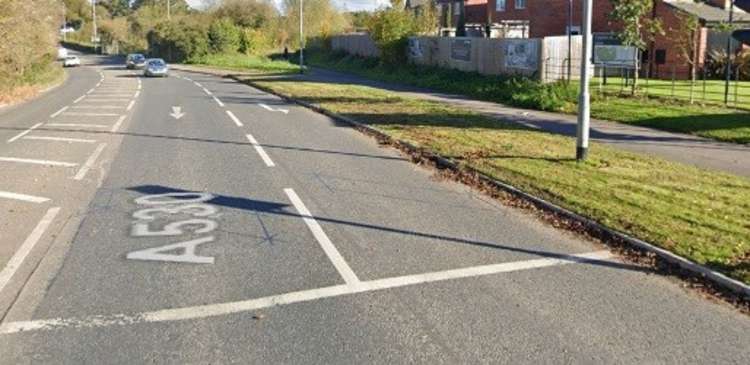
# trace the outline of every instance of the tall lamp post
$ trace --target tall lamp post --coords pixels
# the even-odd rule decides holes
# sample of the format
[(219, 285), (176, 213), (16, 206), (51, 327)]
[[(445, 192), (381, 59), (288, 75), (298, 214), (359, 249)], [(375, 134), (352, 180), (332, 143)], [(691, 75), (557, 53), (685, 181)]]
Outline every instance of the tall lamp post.
[(300, 73), (304, 73), (304, 43), (303, 20), (303, 0), (299, 0), (299, 38), (300, 55), (299, 57)]
[(731, 28), (733, 24), (733, 20), (734, 0), (730, 0), (729, 22), (728, 23), (730, 28), (729, 33), (727, 39), (727, 48), (726, 46), (727, 59), (725, 67), (725, 83), (724, 100), (724, 104), (727, 105), (729, 96), (729, 87), (731, 79), (732, 53), (732, 33)]
[(573, 0), (569, 0), (568, 9), (568, 27), (567, 31), (568, 41), (568, 53), (567, 57), (568, 61), (567, 68), (567, 79), (569, 84), (571, 82), (572, 70), (572, 26)]
[(583, 0), (583, 10), (582, 33), (583, 37), (581, 57), (581, 67), (580, 88), (578, 112), (576, 160), (583, 161), (587, 158), (589, 143), (590, 105), (589, 80), (590, 82), (590, 67), (592, 52), (592, 37), (591, 33), (592, 15), (592, 4), (593, 0)]
[(96, 0), (92, 0), (92, 15), (93, 31), (92, 42), (94, 45), (94, 50), (96, 54), (97, 52), (98, 36), (96, 20)]

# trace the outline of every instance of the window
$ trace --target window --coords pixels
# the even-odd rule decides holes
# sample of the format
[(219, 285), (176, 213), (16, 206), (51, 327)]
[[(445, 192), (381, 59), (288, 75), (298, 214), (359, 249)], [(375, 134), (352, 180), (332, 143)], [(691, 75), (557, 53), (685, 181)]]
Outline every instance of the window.
[(505, 11), (506, 7), (506, 0), (496, 0), (496, 11)]
[(515, 0), (515, 9), (525, 9), (526, 7), (526, 0)]

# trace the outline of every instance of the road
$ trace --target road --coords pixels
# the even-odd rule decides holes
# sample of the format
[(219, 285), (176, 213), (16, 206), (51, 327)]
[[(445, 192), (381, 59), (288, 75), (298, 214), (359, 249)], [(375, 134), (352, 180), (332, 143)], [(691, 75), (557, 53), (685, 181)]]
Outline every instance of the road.
[(212, 76), (182, 72), (160, 79), (146, 79), (115, 64), (116, 60), (86, 58), (91, 65), (71, 70), (67, 83), (39, 99), (0, 113), (0, 364), (59, 363), (79, 364), (186, 363), (683, 363), (750, 363), (750, 319), (730, 306), (708, 300), (671, 279), (623, 261), (598, 244), (544, 224), (528, 213), (500, 204), (464, 186), (433, 178), (431, 171), (412, 164), (395, 151), (321, 115), (238, 83)]

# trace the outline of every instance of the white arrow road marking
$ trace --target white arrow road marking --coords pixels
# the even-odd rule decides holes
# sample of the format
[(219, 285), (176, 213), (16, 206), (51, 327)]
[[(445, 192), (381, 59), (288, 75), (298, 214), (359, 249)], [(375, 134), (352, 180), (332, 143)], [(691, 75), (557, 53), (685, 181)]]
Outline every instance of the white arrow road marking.
[(285, 114), (288, 114), (289, 111), (286, 109), (275, 109), (265, 104), (261, 103), (257, 104), (259, 105), (265, 109), (272, 112), (281, 112)]
[(172, 106), (172, 112), (170, 115), (173, 117), (178, 120), (186, 114), (181, 112), (181, 107), (179, 106)]

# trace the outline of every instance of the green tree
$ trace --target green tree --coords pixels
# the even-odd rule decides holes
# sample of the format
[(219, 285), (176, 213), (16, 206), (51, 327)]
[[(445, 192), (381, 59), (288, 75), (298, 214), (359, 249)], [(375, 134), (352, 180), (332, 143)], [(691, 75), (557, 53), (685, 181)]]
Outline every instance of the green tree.
[(390, 8), (379, 10), (372, 16), (369, 27), (369, 31), (370, 35), (380, 51), (380, 57), (382, 62), (387, 64), (396, 65), (406, 61), (406, 49), (408, 42), (408, 37), (417, 33), (417, 28), (415, 24), (414, 17), (411, 12), (405, 11), (400, 0), (393, 0)]
[[(349, 19), (341, 12), (337, 9), (331, 0), (303, 0), (304, 12), (304, 30), (306, 39), (319, 38), (327, 38), (334, 34), (340, 33), (345, 29), (349, 27)], [(284, 11), (283, 26), (279, 31), (280, 35), (285, 36), (281, 43), (288, 42), (295, 45), (299, 45), (299, 0), (283, 0), (283, 7)]]
[(214, 7), (213, 12), (216, 18), (229, 18), (237, 25), (241, 27), (248, 27), (256, 29), (263, 28), (268, 28), (279, 14), (271, 0), (224, 0)]
[(691, 81), (689, 97), (691, 105), (693, 102), (693, 88), (696, 78), (696, 68), (698, 59), (697, 38), (697, 34), (700, 24), (699, 19), (694, 15), (684, 12), (678, 11), (676, 14), (678, 19), (678, 23), (676, 27), (670, 26), (669, 30), (674, 36), (674, 41), (679, 54), (681, 57), (690, 68), (690, 79)]
[(211, 50), (218, 53), (232, 53), (238, 51), (240, 44), (240, 31), (230, 18), (223, 18), (216, 20), (210, 24), (208, 31), (208, 37)]

